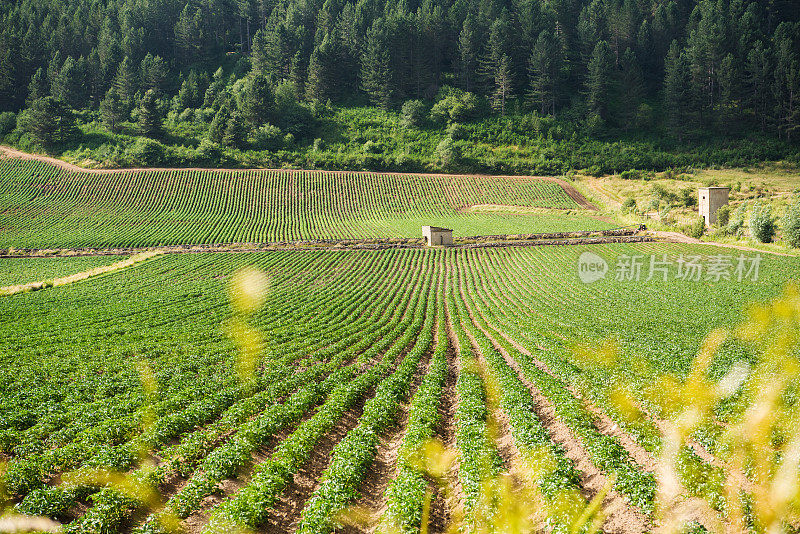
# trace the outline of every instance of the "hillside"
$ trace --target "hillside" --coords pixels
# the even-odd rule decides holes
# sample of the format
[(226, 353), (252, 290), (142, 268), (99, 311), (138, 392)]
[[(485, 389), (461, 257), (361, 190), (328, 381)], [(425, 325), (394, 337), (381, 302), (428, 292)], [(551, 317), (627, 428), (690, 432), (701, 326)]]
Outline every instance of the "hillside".
[(593, 216), (588, 203), (568, 184), (549, 178), (394, 174), (272, 170), (234, 171), (172, 170), (104, 172), (68, 171), (45, 162), (7, 158), (0, 161), (0, 248), (135, 247), (180, 244), (253, 243), (324, 239), (420, 237), (422, 224), (452, 227), (458, 236), (592, 230), (613, 227), (613, 222)]

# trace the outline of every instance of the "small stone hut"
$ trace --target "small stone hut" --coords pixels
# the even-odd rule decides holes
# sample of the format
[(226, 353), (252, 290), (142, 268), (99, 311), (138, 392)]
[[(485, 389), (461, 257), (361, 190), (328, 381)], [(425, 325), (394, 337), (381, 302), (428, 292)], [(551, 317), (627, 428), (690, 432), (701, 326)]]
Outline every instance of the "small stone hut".
[(706, 225), (710, 226), (717, 222), (717, 210), (721, 207), (729, 203), (729, 196), (730, 188), (726, 187), (708, 187), (699, 189), (699, 214), (705, 219)]
[(422, 233), (427, 246), (445, 245), (453, 245), (453, 240), (452, 229), (450, 229), (432, 226), (422, 226)]

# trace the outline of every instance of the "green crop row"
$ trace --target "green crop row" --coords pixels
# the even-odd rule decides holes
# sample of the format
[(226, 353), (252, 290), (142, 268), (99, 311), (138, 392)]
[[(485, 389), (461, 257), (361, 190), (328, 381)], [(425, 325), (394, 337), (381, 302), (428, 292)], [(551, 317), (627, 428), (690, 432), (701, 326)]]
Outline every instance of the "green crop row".
[(359, 487), (375, 457), (380, 435), (394, 423), (399, 410), (399, 404), (407, 398), (411, 381), (432, 341), (432, 328), (434, 323), (436, 298), (431, 293), (437, 290), (428, 280), (428, 287), (423, 289), (427, 299), (425, 314), (419, 316), (407, 334), (410, 342), (416, 335), (416, 341), (395, 372), (378, 386), (375, 396), (366, 403), (358, 423), (333, 450), (329, 466), (321, 477), (317, 488), (302, 511), (301, 520), (297, 530), (297, 534), (327, 534), (334, 530), (334, 515), (357, 499)]
[(408, 534), (420, 531), (425, 497), (428, 481), (412, 460), (426, 442), (434, 438), (436, 426), (440, 423), (441, 415), (439, 408), (442, 402), (441, 395), (448, 371), (447, 350), (449, 345), (448, 341), (446, 317), (440, 291), (436, 297), (441, 301), (437, 306), (437, 342), (427, 373), (412, 399), (409, 412), (405, 435), (399, 449), (397, 463), (397, 477), (390, 482), (385, 494), (387, 509), (382, 520), (382, 526), (386, 531)]

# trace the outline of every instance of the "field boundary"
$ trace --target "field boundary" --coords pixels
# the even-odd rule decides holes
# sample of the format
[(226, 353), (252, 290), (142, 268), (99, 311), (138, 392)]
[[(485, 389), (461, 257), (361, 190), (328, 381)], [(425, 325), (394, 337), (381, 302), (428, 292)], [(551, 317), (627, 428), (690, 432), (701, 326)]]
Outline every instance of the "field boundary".
[[(247, 253), (267, 251), (326, 251), (359, 250), (416, 249), (431, 248), (425, 246), (421, 240), (408, 239), (404, 240), (345, 241), (333, 243), (295, 242), (218, 244), (210, 245), (178, 245), (154, 247), (128, 248), (81, 248), (59, 249), (12, 249), (0, 250), (0, 258), (34, 258), (124, 255), (151, 252), (167, 254), (216, 253)], [(657, 241), (650, 235), (624, 235), (622, 236), (603, 236), (525, 240), (494, 241), (459, 243), (452, 246), (433, 248), (462, 249), (485, 248), (498, 248), (589, 245), (615, 243), (636, 243)]]
[(0, 287), (0, 296), (7, 296), (49, 288), (67, 285), (104, 274), (119, 271), (147, 260), (163, 254), (163, 252), (158, 250), (151, 250), (147, 251), (140, 251), (139, 253), (122, 260), (109, 265), (101, 266), (85, 271), (76, 273), (70, 275), (49, 280), (39, 281)]
[(354, 171), (315, 169), (263, 168), (199, 168), (159, 167), (140, 167), (109, 169), (94, 169), (86, 168), (49, 156), (24, 152), (4, 145), (0, 145), (0, 158), (6, 157), (45, 162), (71, 172), (110, 174), (145, 172), (189, 171), (202, 172), (215, 172), (224, 173), (254, 171), (322, 173), (344, 175), (372, 175), (438, 177), (451, 177), (466, 176), (491, 179), (532, 180), (548, 181), (556, 183), (561, 186), (565, 193), (583, 209), (594, 211), (600, 211), (597, 207), (586, 199), (571, 183), (561, 178), (549, 176), (517, 175), (492, 175), (476, 173), (441, 173), (369, 171), (364, 170)]

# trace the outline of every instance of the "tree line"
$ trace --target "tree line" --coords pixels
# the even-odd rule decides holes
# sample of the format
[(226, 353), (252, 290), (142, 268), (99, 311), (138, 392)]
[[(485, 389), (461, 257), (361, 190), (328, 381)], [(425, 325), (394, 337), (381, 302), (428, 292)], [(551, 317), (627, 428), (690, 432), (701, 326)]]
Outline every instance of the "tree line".
[[(793, 0), (405, 0), (112, 0), (20, 0), (0, 4), (0, 110), (15, 111), (30, 107), (22, 123), (47, 115), (57, 138), (69, 130), (69, 110), (98, 109), (111, 130), (129, 119), (138, 122), (142, 134), (157, 137), (165, 110), (211, 108), (210, 138), (234, 144), (267, 121), (303, 126), (303, 108), (293, 101), (350, 105), (368, 102), (388, 109), (412, 100), (434, 100), (447, 85), (486, 101), (495, 114), (524, 109), (561, 117), (594, 130), (644, 131), (663, 126), (675, 138), (756, 130), (791, 140), (800, 124), (800, 11)], [(240, 61), (226, 72), (218, 67), (230, 57)]]

